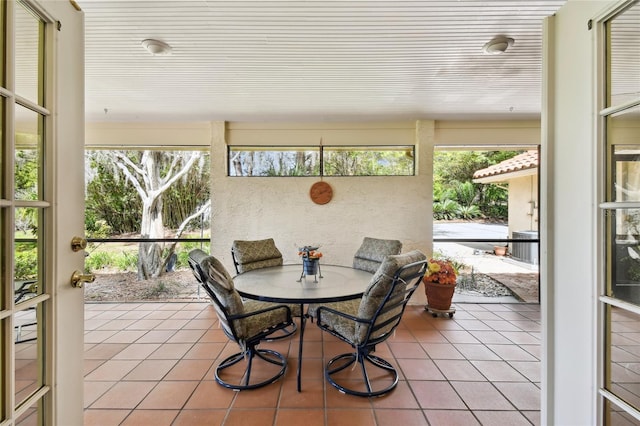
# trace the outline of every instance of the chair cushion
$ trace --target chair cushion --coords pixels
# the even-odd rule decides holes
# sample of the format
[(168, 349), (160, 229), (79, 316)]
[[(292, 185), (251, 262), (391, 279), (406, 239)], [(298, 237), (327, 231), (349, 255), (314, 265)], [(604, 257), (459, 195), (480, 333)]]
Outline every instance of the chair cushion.
[(235, 240), (232, 245), (232, 249), (236, 259), (239, 264), (238, 269), (240, 273), (262, 268), (283, 265), (283, 259), (282, 254), (276, 246), (273, 238), (259, 240)]
[[(281, 323), (287, 321), (286, 309), (275, 309), (266, 312), (248, 317), (242, 320), (243, 335), (238, 337), (248, 340), (272, 325)], [(249, 313), (261, 310), (261, 309), (270, 308), (277, 304), (252, 300), (247, 300), (244, 304), (245, 313)]]
[(398, 240), (394, 240), (378, 239), (369, 237), (365, 237), (362, 244), (356, 252), (354, 256), (353, 263), (353, 268), (375, 273), (380, 265), (387, 256), (400, 254), (402, 247), (402, 243)]
[[(363, 294), (357, 314), (358, 318), (368, 319), (372, 318), (383, 302), (384, 298), (391, 289), (395, 273), (402, 267), (409, 264), (426, 260), (426, 256), (418, 250), (414, 250), (405, 254), (388, 256), (381, 265), (372, 278), (368, 287)], [(408, 283), (401, 280), (395, 287), (388, 303), (393, 303), (396, 301), (400, 301), (403, 297)], [(366, 337), (369, 325), (360, 323), (356, 325), (355, 336), (356, 343), (362, 343)], [(397, 315), (403, 308), (402, 304), (396, 308), (381, 315), (376, 318), (377, 323), (383, 322), (390, 317)], [(374, 338), (379, 336), (393, 329), (396, 324), (390, 323), (389, 325), (380, 329), (375, 332)], [(404, 271), (400, 278), (419, 272), (420, 266), (414, 268), (410, 268)]]
[[(328, 326), (350, 341), (355, 341), (356, 322), (351, 320), (334, 314), (328, 311), (324, 310), (321, 313), (322, 324)], [(355, 299), (340, 302), (321, 304), (310, 304), (307, 311), (308, 315), (313, 318), (317, 318), (317, 311), (320, 306), (324, 306), (357, 317), (361, 299)]]

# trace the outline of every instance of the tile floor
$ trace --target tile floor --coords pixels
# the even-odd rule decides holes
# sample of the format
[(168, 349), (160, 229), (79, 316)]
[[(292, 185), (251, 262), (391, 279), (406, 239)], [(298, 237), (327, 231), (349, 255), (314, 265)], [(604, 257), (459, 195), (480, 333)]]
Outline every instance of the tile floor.
[(284, 341), (265, 343), (260, 347), (270, 347), (288, 355), (289, 367), (283, 379), (266, 387), (249, 391), (235, 392), (219, 386), (212, 378), (217, 359), (238, 350), (236, 345), (229, 341), (220, 329), (213, 309), (209, 304), (200, 302), (182, 303), (162, 303), (85, 304), (85, 425), (256, 425), (448, 425), (540, 425), (540, 310), (537, 304), (456, 304), (455, 317), (433, 317), (420, 305), (409, 306), (395, 335), (377, 348), (376, 353), (394, 364), (401, 371), (401, 380), (393, 392), (381, 398), (362, 398), (341, 394), (324, 380), (322, 368), (326, 360), (341, 352), (348, 352), (350, 347), (327, 333), (321, 333), (313, 323), (307, 323), (304, 340), (302, 393), (296, 391), (298, 335)]

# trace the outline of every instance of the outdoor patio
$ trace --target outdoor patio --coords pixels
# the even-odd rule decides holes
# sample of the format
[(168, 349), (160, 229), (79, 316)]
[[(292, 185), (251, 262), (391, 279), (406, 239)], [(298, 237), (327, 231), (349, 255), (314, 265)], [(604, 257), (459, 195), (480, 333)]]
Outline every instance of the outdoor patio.
[(348, 346), (309, 323), (305, 332), (302, 393), (295, 391), (298, 336), (282, 341), (263, 344), (288, 355), (289, 367), (284, 379), (258, 390), (234, 392), (220, 386), (214, 381), (212, 369), (219, 360), (237, 350), (236, 344), (229, 341), (220, 328), (213, 308), (207, 302), (160, 302), (156, 303), (86, 303), (85, 308), (85, 425), (244, 425), (375, 425), (403, 424), (408, 425), (500, 424), (519, 425), (540, 424), (540, 307), (536, 303), (490, 304), (457, 303), (454, 318), (433, 317), (420, 305), (409, 306), (395, 335), (377, 348), (377, 353), (399, 367), (401, 379), (397, 388), (386, 397), (369, 399), (340, 394), (324, 380), (322, 367), (330, 357), (349, 350)]

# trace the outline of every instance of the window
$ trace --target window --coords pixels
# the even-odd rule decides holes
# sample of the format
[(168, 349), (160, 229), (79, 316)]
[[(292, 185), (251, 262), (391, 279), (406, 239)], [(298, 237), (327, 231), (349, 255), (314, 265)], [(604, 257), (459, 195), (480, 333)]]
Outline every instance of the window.
[(636, 366), (640, 363), (638, 344), (635, 338), (640, 311), (640, 145), (640, 51), (638, 43), (640, 39), (640, 1), (630, 1), (622, 4), (615, 15), (602, 23), (602, 31), (606, 54), (600, 74), (602, 87), (606, 88), (603, 105), (599, 105), (602, 120), (598, 123), (603, 129), (603, 151), (606, 155), (605, 173), (602, 177), (605, 190), (605, 202), (600, 206), (603, 210), (605, 270), (600, 299), (603, 307), (602, 325), (603, 329), (601, 346), (603, 350), (601, 360), (603, 375), (600, 393), (604, 398), (603, 405), (603, 424), (636, 424), (640, 418), (640, 397), (637, 391), (640, 379)]
[(229, 148), (228, 159), (229, 176), (413, 176), (415, 172), (415, 146), (330, 146), (308, 147), (276, 147), (234, 146)]

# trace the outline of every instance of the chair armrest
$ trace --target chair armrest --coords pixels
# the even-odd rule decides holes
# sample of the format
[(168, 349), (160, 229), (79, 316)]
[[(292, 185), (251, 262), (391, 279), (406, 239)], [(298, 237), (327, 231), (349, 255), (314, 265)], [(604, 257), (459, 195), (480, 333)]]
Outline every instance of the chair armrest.
[(322, 311), (326, 311), (341, 317), (351, 320), (355, 322), (364, 323), (370, 323), (370, 320), (364, 319), (342, 312), (326, 306), (321, 306), (316, 310), (317, 322), (317, 326), (322, 327)]
[(243, 319), (258, 315), (267, 312), (281, 309), (285, 309), (286, 313), (287, 321), (289, 322), (293, 321), (290, 308), (285, 305), (276, 305), (265, 308), (259, 310), (246, 313), (234, 315), (229, 315), (228, 320), (232, 321), (234, 320)]

